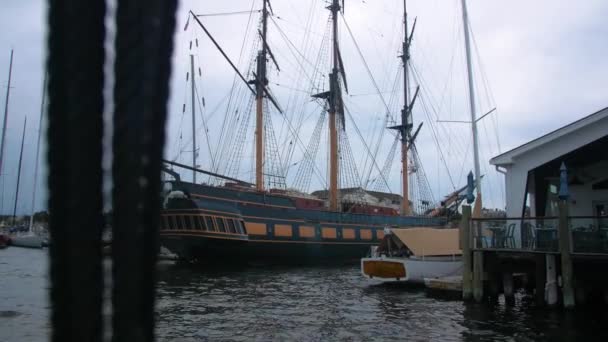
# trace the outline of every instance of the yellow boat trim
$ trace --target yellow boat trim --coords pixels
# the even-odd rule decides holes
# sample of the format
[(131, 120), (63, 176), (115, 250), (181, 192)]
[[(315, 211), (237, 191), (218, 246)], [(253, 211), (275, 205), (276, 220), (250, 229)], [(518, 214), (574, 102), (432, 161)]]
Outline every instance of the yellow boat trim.
[(406, 276), (406, 271), (403, 263), (380, 260), (363, 260), (363, 273), (371, 277), (388, 278), (404, 279)]

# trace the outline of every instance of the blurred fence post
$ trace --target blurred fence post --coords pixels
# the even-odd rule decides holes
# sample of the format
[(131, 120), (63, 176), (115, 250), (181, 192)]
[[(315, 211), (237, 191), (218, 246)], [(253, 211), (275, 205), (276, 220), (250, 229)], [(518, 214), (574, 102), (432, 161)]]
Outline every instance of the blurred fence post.
[(46, 131), (48, 146), (47, 154), (49, 198), (48, 196), (50, 244), (50, 288), (52, 341), (101, 341), (103, 325), (102, 316), (102, 292), (103, 286), (101, 238), (103, 223), (102, 177), (103, 97), (104, 71), (105, 9), (105, 0), (48, 0), (47, 68), (48, 74), (48, 127)]
[(115, 44), (116, 48), (114, 100), (113, 171), (113, 244), (112, 248), (113, 270), (113, 340), (118, 341), (152, 341), (154, 337), (155, 273), (159, 242), (158, 234), (161, 208), (160, 187), (162, 157), (164, 144), (173, 42), (177, 0), (119, 0), (116, 15), (117, 31)]

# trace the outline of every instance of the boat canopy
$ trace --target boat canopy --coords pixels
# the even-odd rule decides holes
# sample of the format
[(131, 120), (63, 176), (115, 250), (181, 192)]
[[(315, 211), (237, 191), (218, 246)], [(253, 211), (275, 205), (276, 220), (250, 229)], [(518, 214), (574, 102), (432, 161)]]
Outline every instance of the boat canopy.
[(391, 245), (395, 245), (400, 249), (404, 247), (408, 250), (410, 255), (417, 256), (437, 256), (460, 255), (462, 254), (459, 244), (459, 229), (429, 228), (431, 227), (414, 227), (416, 228), (398, 229), (391, 229), (391, 234), (387, 234), (381, 244), (380, 249), (386, 248)]

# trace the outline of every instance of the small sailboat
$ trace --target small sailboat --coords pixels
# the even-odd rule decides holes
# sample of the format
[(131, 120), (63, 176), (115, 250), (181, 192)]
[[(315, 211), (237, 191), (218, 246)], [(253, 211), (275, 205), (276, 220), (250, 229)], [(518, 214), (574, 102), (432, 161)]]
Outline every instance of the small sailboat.
[[(29, 224), (25, 233), (13, 236), (11, 239), (11, 244), (15, 246), (31, 248), (42, 248), (48, 245), (48, 238), (42, 236), (34, 231), (33, 226), (37, 185), (39, 155), (40, 147), (41, 131), (39, 128), (38, 132), (36, 152), (34, 176), (34, 186), (32, 198), (32, 204)], [(13, 223), (15, 220), (16, 213), (21, 167), (26, 124), (24, 121), (24, 126), (20, 156), (19, 161), (17, 186), (13, 216)], [(41, 104), (39, 125), (41, 124), (44, 111), (46, 83), (46, 77), (43, 83), (43, 91)]]
[[(28, 232), (23, 235), (18, 234), (12, 237), (11, 238), (11, 245), (20, 247), (37, 248), (43, 248), (43, 239), (35, 235), (28, 229)], [(22, 161), (23, 157), (23, 151), (27, 118), (24, 121), (24, 122), (19, 162), (17, 172), (18, 172), (16, 186), (16, 191), (14, 208), (13, 215), (13, 226), (16, 222), (16, 212), (18, 200), (21, 170)]]
[(8, 235), (0, 234), (0, 249), (2, 249), (7, 248), (10, 244), (11, 239), (10, 238)]
[(379, 246), (373, 249), (370, 257), (361, 259), (361, 273), (367, 278), (384, 282), (402, 282), (420, 284), (424, 284), (425, 279), (436, 278), (458, 275), (462, 273), (462, 252), (459, 247), (459, 229), (448, 229), (421, 227), (420, 228), (398, 229), (385, 229), (385, 235)]

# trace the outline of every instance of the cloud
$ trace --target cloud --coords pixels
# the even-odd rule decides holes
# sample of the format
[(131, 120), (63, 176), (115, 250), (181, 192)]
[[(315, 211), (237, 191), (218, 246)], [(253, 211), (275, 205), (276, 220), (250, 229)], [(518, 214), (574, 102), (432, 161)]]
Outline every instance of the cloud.
[[(605, 40), (608, 32), (603, 16), (608, 10), (608, 2), (596, 0), (573, 3), (565, 0), (509, 1), (469, 0), (468, 5), (476, 52), (474, 60), (479, 116), (495, 106), (499, 109), (480, 123), (482, 161), (489, 206), (503, 206), (502, 177), (493, 172), (487, 161), (499, 152), (510, 149), (606, 106), (605, 81), (608, 77), (608, 64), (604, 60), (608, 50)], [(463, 184), (467, 171), (472, 169), (470, 128), (462, 124), (441, 124), (435, 120), (469, 120), (459, 0), (408, 1), (411, 26), (414, 17), (418, 17), (412, 52), (412, 64), (425, 89), (414, 110), (414, 123), (425, 122), (418, 140), (418, 150), (436, 198)], [(168, 139), (165, 151), (169, 159), (181, 154), (184, 162), (190, 160), (190, 90), (184, 82), (190, 67), (190, 54), (195, 54), (196, 72), (201, 67), (202, 77), (197, 76), (197, 101), (205, 97), (204, 119), (209, 132), (207, 139), (198, 113), (197, 139), (200, 147), (199, 158), (204, 168), (209, 168), (210, 153), (224, 146), (219, 143), (223, 122), (227, 118), (224, 134), (234, 134), (241, 121), (231, 121), (237, 108), (243, 120), (246, 92), (227, 63), (192, 20), (187, 31), (183, 31), (189, 8), (196, 13), (234, 12), (259, 9), (262, 1), (235, 0), (228, 2), (181, 1), (178, 13), (169, 106)], [(303, 2), (272, 0), (275, 15), (269, 29), (269, 43), (281, 68), (281, 72), (271, 71), (270, 86), (286, 112), (283, 116), (272, 111), (278, 149), (284, 154), (284, 146), (296, 145), (291, 163), (302, 159), (302, 146), (307, 144), (320, 110), (310, 99), (311, 81), (326, 88), (330, 57), (322, 52), (321, 42), (327, 28), (328, 11), (323, 0)], [(387, 105), (392, 116), (397, 117), (402, 104), (400, 82), (395, 83), (402, 32), (400, 0), (352, 1), (346, 0), (345, 18), (356, 39), (355, 45), (344, 25), (340, 29), (340, 38), (350, 93), (346, 103), (368, 147), (374, 150), (373, 141), (381, 131)], [(44, 1), (11, 1), (4, 5), (0, 17), (4, 29), (0, 33), (0, 85), (6, 85), (9, 50), (15, 48), (15, 61), (8, 123), (4, 183), (2, 213), (8, 213), (12, 207), (20, 131), (24, 116), (28, 115), (28, 124), (19, 211), (29, 212), (32, 189), (36, 131), (44, 63), (45, 15)], [(258, 18), (255, 12), (251, 17), (247, 14), (201, 18), (229, 56), (247, 78), (255, 52)], [(250, 121), (243, 151), (239, 177), (251, 178), (253, 126)], [(364, 144), (347, 119), (350, 141), (362, 175), (365, 161), (370, 165)], [(392, 141), (392, 135), (386, 134), (379, 152), (374, 157), (379, 165), (383, 164)], [(400, 188), (398, 166), (393, 165), (390, 182), (393, 192)], [(318, 173), (325, 177), (326, 151), (320, 150), (318, 157)], [(368, 68), (385, 99), (372, 95), (376, 89), (368, 74)], [(292, 137), (290, 126), (302, 127), (299, 140)], [(233, 84), (237, 84), (241, 95), (228, 96)], [(39, 196), (37, 208), (45, 207), (44, 196)], [(227, 163), (226, 154), (213, 159)], [(291, 166), (290, 175), (295, 174), (296, 166)]]

